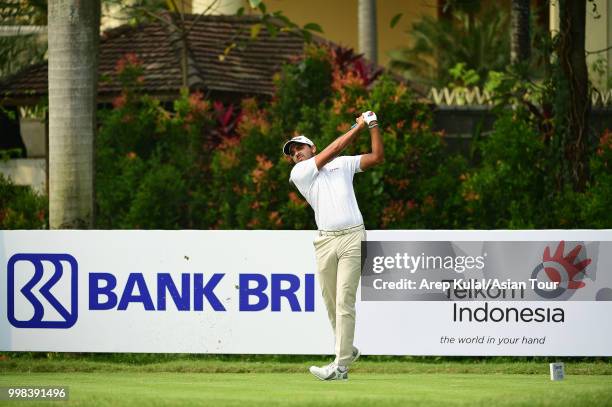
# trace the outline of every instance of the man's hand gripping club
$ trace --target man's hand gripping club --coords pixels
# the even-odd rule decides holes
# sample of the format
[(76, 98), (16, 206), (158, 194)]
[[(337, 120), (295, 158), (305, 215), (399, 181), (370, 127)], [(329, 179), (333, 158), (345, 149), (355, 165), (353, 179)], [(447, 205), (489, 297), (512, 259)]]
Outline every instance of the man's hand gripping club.
[(315, 163), (318, 169), (320, 169), (343, 151), (356, 137), (359, 132), (367, 126), (370, 130), (370, 134), (372, 138), (372, 152), (362, 155), (360, 163), (360, 168), (364, 170), (378, 164), (383, 162), (384, 158), (384, 153), (381, 135), (378, 128), (376, 113), (369, 111), (364, 113), (356, 119), (356, 122), (347, 133), (339, 137), (330, 144), (320, 153), (315, 156)]

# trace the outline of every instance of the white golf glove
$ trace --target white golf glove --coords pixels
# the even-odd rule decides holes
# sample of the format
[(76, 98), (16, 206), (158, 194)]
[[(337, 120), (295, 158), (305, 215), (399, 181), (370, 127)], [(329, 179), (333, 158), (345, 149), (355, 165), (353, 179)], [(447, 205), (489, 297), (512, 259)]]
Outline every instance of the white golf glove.
[(377, 121), (377, 117), (375, 113), (371, 111), (367, 111), (361, 114), (364, 120), (370, 129), (371, 128), (375, 127), (378, 125)]

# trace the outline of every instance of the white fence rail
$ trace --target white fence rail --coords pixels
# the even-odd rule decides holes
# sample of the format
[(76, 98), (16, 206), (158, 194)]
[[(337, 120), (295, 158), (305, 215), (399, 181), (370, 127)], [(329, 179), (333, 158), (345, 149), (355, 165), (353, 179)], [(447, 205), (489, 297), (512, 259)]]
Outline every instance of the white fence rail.
[[(489, 92), (478, 87), (466, 88), (456, 88), (452, 89), (447, 87), (442, 88), (431, 88), (428, 93), (428, 98), (433, 101), (436, 105), (443, 106), (472, 106), (477, 105), (484, 106), (493, 105), (493, 95)], [(612, 107), (612, 89), (602, 91), (593, 91), (591, 97), (593, 107)]]

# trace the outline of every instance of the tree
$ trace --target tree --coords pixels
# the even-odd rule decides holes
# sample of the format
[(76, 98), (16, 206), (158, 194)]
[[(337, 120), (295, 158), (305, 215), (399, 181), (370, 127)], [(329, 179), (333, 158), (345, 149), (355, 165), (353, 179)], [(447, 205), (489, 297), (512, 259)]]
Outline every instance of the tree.
[(588, 72), (586, 62), (585, 41), (586, 7), (587, 0), (559, 0), (559, 16), (560, 24), (558, 37), (556, 41), (556, 52), (558, 59), (557, 80), (557, 88), (555, 104), (555, 117), (557, 149), (559, 153), (558, 159), (562, 162), (563, 181), (568, 181), (575, 191), (584, 191), (589, 177), (588, 169), (589, 155), (589, 132), (588, 119), (591, 109), (589, 91)]
[(491, 6), (483, 9), (482, 13), (476, 15), (474, 11), (477, 3), (465, 3), (462, 8), (455, 6), (453, 13), (440, 21), (428, 16), (414, 23), (409, 33), (414, 41), (413, 45), (391, 52), (391, 67), (403, 73), (407, 78), (432, 86), (445, 86), (454, 80), (449, 71), (459, 63), (465, 63), (467, 69), (474, 69), (481, 79), (480, 86), (485, 82), (490, 71), (503, 71), (509, 62), (509, 34), (507, 13), (501, 9)]
[(512, 0), (511, 17), (511, 63), (515, 64), (521, 62), (526, 62), (529, 60), (531, 52), (530, 41), (530, 29), (529, 25), (530, 15), (530, 0)]
[(27, 66), (43, 61), (47, 48), (47, 42), (44, 36), (46, 29), (46, 0), (8, 0), (0, 4), (0, 78), (4, 78), (17, 72)]
[(377, 45), (376, 0), (359, 0), (358, 7), (358, 28), (359, 32), (358, 36), (359, 44), (359, 52), (364, 54), (367, 59), (373, 63), (377, 63)]
[(91, 228), (94, 220), (94, 172), (93, 147), (94, 143), (97, 87), (98, 47), (100, 23), (100, 0), (50, 0), (48, 7), (49, 71), (49, 214), (50, 228)]

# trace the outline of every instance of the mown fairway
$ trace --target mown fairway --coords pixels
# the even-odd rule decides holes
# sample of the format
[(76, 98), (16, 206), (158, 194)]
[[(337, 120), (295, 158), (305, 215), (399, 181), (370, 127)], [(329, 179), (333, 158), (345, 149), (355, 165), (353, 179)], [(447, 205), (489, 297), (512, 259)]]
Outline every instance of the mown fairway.
[[(0, 386), (19, 385), (41, 386), (58, 385), (69, 386), (69, 402), (51, 403), (86, 406), (153, 405), (267, 406), (273, 405), (348, 406), (434, 406), (456, 405), (509, 406), (517, 405), (578, 406), (612, 406), (612, 375), (570, 375), (562, 382), (551, 382), (546, 374), (458, 373), (394, 373), (352, 372), (349, 382), (320, 382), (307, 373), (216, 373), (124, 371), (106, 372), (10, 372), (0, 374)], [(4, 400), (4, 405), (16, 406), (22, 403)], [(36, 404), (50, 406), (49, 401)]]

